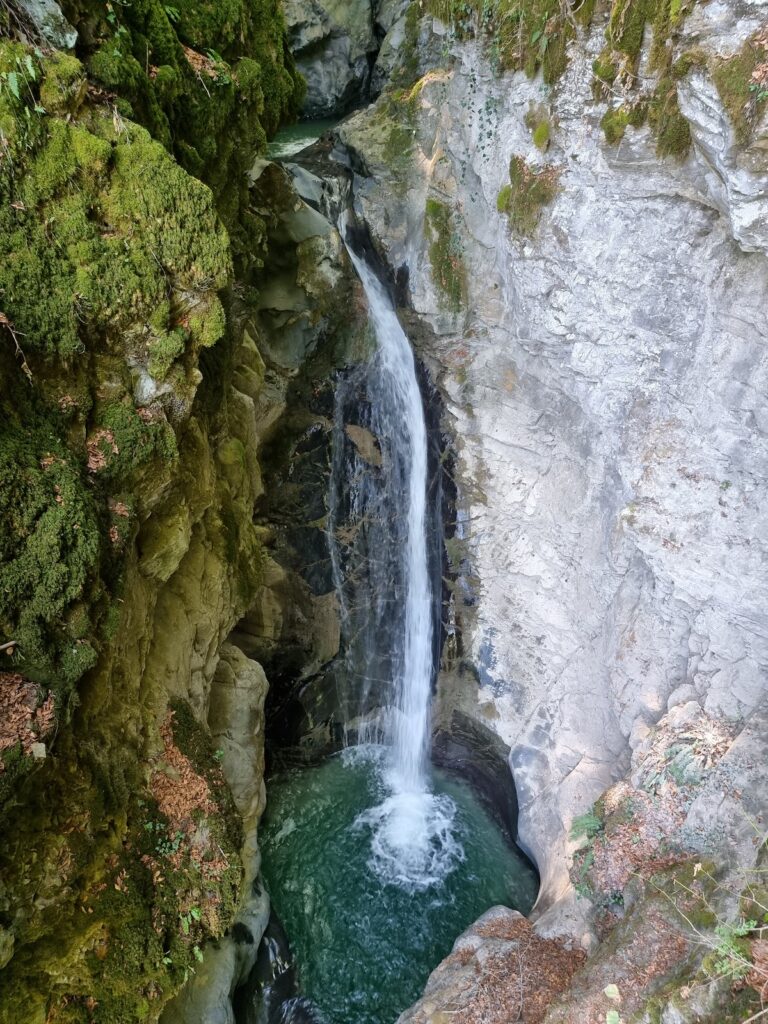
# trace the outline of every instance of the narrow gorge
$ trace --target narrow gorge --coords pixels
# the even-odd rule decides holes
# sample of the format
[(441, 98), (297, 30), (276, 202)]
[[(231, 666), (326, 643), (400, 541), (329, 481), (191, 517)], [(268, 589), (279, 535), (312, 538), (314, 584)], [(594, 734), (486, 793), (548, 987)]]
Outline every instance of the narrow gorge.
[(768, 516), (768, 0), (93, 0), (0, 0), (0, 1024), (748, 1024), (768, 1017)]

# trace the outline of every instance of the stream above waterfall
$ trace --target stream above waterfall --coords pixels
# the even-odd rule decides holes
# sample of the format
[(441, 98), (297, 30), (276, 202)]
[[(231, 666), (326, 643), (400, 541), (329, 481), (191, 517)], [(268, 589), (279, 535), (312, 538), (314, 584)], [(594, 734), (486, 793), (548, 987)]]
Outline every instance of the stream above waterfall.
[(338, 117), (314, 120), (304, 120), (283, 127), (270, 142), (267, 151), (268, 158), (272, 160), (287, 160), (296, 155), (311, 145), (337, 125)]

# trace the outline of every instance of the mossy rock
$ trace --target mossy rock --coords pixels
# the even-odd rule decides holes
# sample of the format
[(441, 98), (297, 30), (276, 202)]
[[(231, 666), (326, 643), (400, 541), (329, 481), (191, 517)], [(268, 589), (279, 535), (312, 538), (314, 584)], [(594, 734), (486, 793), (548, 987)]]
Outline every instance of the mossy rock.
[(537, 169), (528, 164), (522, 156), (512, 156), (510, 163), (510, 183), (500, 190), (497, 200), (497, 211), (506, 215), (512, 230), (521, 235), (532, 235), (535, 231), (544, 208), (554, 199), (559, 190), (559, 175), (556, 169), (551, 167)]
[(761, 41), (763, 37), (758, 33), (744, 43), (740, 51), (732, 57), (713, 59), (712, 74), (724, 107), (733, 127), (736, 142), (743, 147), (750, 142), (754, 128), (768, 101), (768, 88), (756, 87), (752, 77), (756, 68), (768, 61), (768, 53), (765, 46)]
[(188, 172), (205, 181), (214, 191), (219, 212), (235, 238), (237, 252), (245, 257), (249, 248), (244, 234), (247, 211), (246, 173), (255, 154), (265, 151), (267, 140), (284, 120), (298, 115), (306, 85), (297, 73), (286, 42), (282, 11), (278, 0), (223, 0), (216, 4), (185, 0), (169, 5), (157, 0), (135, 0), (130, 4), (103, 5), (99, 0), (64, 0), (63, 11), (80, 32), (79, 56), (84, 59), (93, 78), (120, 97), (123, 115), (138, 121), (175, 156)]
[(426, 205), (425, 218), (425, 226), (427, 234), (429, 261), (433, 280), (443, 297), (449, 310), (455, 314), (461, 311), (467, 300), (467, 273), (464, 261), (460, 234), (454, 223), (453, 214), (449, 206), (436, 198), (429, 198)]

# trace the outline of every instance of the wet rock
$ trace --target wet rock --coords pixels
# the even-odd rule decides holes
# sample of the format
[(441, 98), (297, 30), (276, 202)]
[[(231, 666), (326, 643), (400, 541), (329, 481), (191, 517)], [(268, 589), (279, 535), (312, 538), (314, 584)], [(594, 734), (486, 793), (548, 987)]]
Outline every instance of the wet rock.
[(364, 428), (353, 424), (347, 424), (345, 428), (345, 432), (355, 446), (361, 458), (370, 465), (376, 467), (382, 467), (382, 457), (380, 444), (372, 433)]
[(433, 738), (433, 760), (444, 770), (467, 781), (496, 820), (511, 842), (515, 841), (517, 834), (518, 808), (514, 783), (508, 764), (509, 750), (497, 734), (490, 728), (471, 716), (454, 708), (448, 721), (441, 723)]
[(304, 115), (316, 118), (344, 113), (364, 97), (369, 85), (372, 62), (378, 49), (373, 23), (371, 0), (286, 0), (284, 7), (290, 42), (299, 69), (307, 80), (307, 95), (304, 106)]
[(47, 43), (58, 49), (73, 49), (77, 42), (77, 32), (64, 16), (60, 6), (55, 0), (16, 0), (17, 5), (28, 17)]

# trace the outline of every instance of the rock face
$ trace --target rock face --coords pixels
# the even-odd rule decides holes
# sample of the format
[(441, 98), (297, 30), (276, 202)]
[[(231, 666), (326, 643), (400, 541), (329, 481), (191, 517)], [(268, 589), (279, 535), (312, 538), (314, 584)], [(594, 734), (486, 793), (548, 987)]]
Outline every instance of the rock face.
[(18, 5), (49, 45), (59, 49), (70, 49), (74, 47), (77, 41), (77, 32), (64, 16), (58, 3), (54, 0), (18, 0)]
[(307, 92), (302, 114), (310, 119), (342, 115), (380, 93), (398, 59), (398, 51), (405, 38), (405, 14), (410, 0), (285, 0), (284, 7), (290, 42), (298, 67), (307, 80)]
[(543, 1019), (548, 1003), (570, 980), (585, 958), (583, 952), (570, 950), (557, 940), (538, 938), (529, 922), (517, 912), (504, 907), (494, 907), (458, 938), (450, 955), (430, 976), (423, 999), (399, 1017), (398, 1024), (443, 1024), (451, 1019), (461, 1020), (463, 1024), (505, 1024), (513, 1020), (528, 1024), (539, 1024)]
[[(627, 769), (631, 755), (671, 706), (691, 700), (713, 717), (743, 723), (766, 700), (768, 570), (765, 523), (768, 417), (765, 307), (768, 300), (768, 201), (764, 119), (739, 138), (712, 78), (765, 20), (753, 5), (697, 7), (674, 41), (675, 54), (695, 45), (708, 55), (680, 81), (679, 104), (690, 125), (692, 145), (683, 157), (661, 159), (648, 126), (627, 126), (619, 144), (608, 145), (600, 124), (607, 104), (593, 95), (593, 64), (605, 43), (603, 14), (571, 41), (564, 75), (549, 87), (538, 77), (494, 70), (483, 33), (458, 36), (428, 14), (413, 22), (397, 76), (401, 93), (386, 91), (375, 107), (345, 122), (338, 133), (356, 171), (356, 206), (393, 270), (408, 266), (412, 335), (442, 390), (456, 452), (457, 520), (449, 551), (457, 580), (452, 603), (465, 667), (478, 681), (460, 693), (445, 685), (447, 696), (494, 728), (508, 745), (520, 803), (520, 838), (541, 868), (540, 931), (585, 932), (567, 873), (569, 822)], [(530, 198), (533, 181), (547, 184), (547, 201)], [(644, 50), (639, 75), (650, 75)]]
[(367, 94), (378, 45), (375, 33), (372, 0), (291, 0), (286, 0), (284, 7), (290, 42), (299, 69), (307, 80), (307, 94), (303, 110), (305, 116), (315, 118), (326, 117), (346, 112)]
[(243, 821), (244, 897), (230, 932), (208, 949), (203, 962), (191, 981), (163, 1013), (162, 1024), (234, 1024), (232, 1000), (236, 988), (245, 982), (256, 960), (259, 943), (268, 923), (270, 912), (269, 897), (258, 882), (260, 863), (257, 838), (258, 824), (266, 803), (264, 779), (264, 705), (268, 689), (267, 679), (260, 665), (250, 660), (235, 646), (226, 643), (221, 649), (209, 700), (208, 723), (213, 739), (219, 751), (223, 771)]

